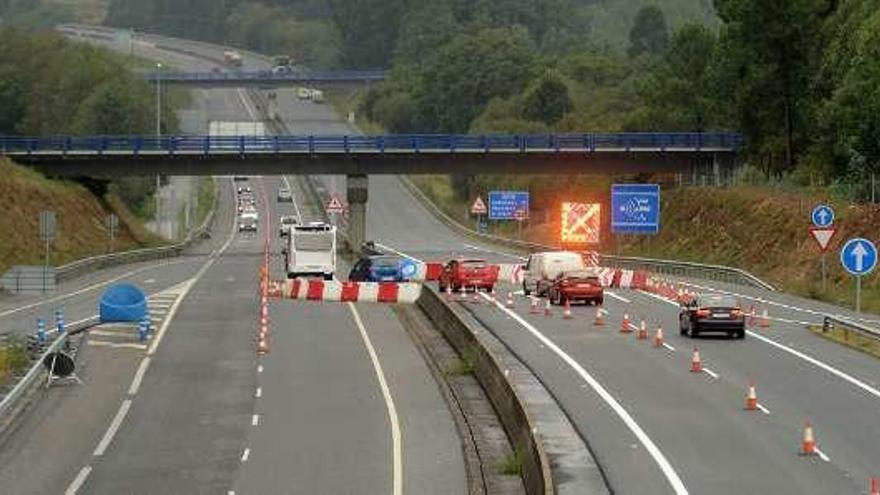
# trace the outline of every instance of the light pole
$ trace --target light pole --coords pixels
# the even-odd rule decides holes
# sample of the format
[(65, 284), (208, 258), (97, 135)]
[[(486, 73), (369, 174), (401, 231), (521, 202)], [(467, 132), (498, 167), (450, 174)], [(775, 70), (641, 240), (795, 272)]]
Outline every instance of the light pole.
[[(157, 150), (160, 146), (161, 134), (161, 74), (162, 64), (157, 62), (156, 89), (156, 142)], [(160, 187), (161, 187), (159, 174), (157, 174), (156, 179), (155, 204), (156, 214), (155, 212), (156, 232), (160, 232)]]

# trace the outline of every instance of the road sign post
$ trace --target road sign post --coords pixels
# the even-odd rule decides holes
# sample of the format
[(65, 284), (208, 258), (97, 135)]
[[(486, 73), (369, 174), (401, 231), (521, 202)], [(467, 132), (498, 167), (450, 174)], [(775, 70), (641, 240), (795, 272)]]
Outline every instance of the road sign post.
[(480, 232), (484, 231), (483, 215), (484, 215), (489, 211), (483, 199), (478, 195), (471, 206), (470, 211), (472, 215), (476, 215), (476, 230)]
[(105, 225), (108, 230), (109, 240), (109, 252), (113, 254), (114, 250), (115, 238), (118, 227), (119, 220), (117, 215), (110, 213), (105, 219)]
[(852, 238), (846, 242), (840, 252), (840, 257), (841, 263), (845, 270), (856, 277), (856, 311), (861, 312), (861, 277), (872, 272), (876, 266), (878, 259), (878, 254), (876, 246), (869, 240), (862, 238)]
[(833, 225), (835, 217), (834, 211), (829, 205), (823, 204), (819, 204), (811, 211), (811, 219), (813, 226), (810, 230), (811, 234), (818, 244), (821, 252), (821, 290), (825, 294), (827, 285), (827, 272), (826, 253), (830, 242), (837, 230)]
[(47, 292), (48, 281), (45, 276), (48, 272), (50, 260), (50, 242), (55, 239), (56, 231), (56, 216), (54, 211), (47, 211), (49, 210), (40, 212), (39, 221), (40, 237), (45, 243), (45, 257), (43, 283), (43, 292)]

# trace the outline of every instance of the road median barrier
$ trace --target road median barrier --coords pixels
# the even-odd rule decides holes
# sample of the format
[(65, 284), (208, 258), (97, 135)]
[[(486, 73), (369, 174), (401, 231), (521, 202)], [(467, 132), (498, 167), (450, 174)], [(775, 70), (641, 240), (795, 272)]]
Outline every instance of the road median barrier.
[(480, 331), (467, 322), (466, 318), (431, 288), (425, 287), (416, 303), (460, 355), (473, 357), (473, 372), (495, 409), (515, 450), (522, 460), (523, 483), (528, 494), (606, 494), (611, 493), (600, 468), (582, 439), (558, 404), (531, 371), (514, 356), (502, 342), (486, 331)]

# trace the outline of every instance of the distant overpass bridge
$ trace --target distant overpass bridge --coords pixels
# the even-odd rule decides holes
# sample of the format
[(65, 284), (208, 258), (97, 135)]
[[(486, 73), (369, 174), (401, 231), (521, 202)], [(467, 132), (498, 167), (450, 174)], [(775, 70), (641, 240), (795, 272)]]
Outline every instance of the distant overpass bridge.
[(294, 69), (293, 72), (277, 73), (271, 70), (249, 71), (215, 72), (148, 72), (143, 74), (147, 81), (154, 84), (159, 81), (163, 84), (184, 85), (188, 86), (205, 87), (288, 86), (318, 85), (323, 86), (353, 86), (381, 82), (387, 79), (388, 75), (385, 70), (344, 70), (322, 71), (303, 71)]
[(589, 133), (552, 135), (500, 135), (270, 136), (114, 136), (0, 137), (0, 154), (33, 166), (50, 175), (104, 177), (151, 175), (217, 175), (338, 174), (343, 175), (400, 174), (576, 174), (599, 173), (691, 173), (722, 178), (731, 172), (742, 145), (741, 135), (730, 133)]

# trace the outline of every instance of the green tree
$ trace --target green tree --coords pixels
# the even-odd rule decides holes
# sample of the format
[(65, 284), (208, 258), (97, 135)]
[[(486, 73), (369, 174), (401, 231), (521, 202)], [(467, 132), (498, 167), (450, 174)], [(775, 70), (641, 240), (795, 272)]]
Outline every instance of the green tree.
[(566, 84), (558, 74), (552, 71), (547, 71), (525, 91), (522, 116), (529, 120), (542, 122), (549, 126), (555, 124), (567, 113), (574, 109)]
[(342, 59), (345, 66), (357, 68), (369, 68), (386, 67), (392, 58), (399, 30), (400, 20), (406, 9), (406, 0), (327, 0), (330, 7), (331, 17), (340, 35)]
[(420, 6), (404, 15), (401, 22), (400, 31), (395, 51), (396, 60), (401, 63), (418, 65), (424, 63), (437, 49), (456, 36), (460, 28), (448, 3), (441, 0), (434, 2), (429, 2)]
[(639, 10), (636, 15), (629, 36), (630, 45), (628, 51), (631, 56), (638, 56), (644, 54), (659, 55), (665, 51), (668, 40), (668, 31), (663, 11), (657, 5), (646, 5)]

